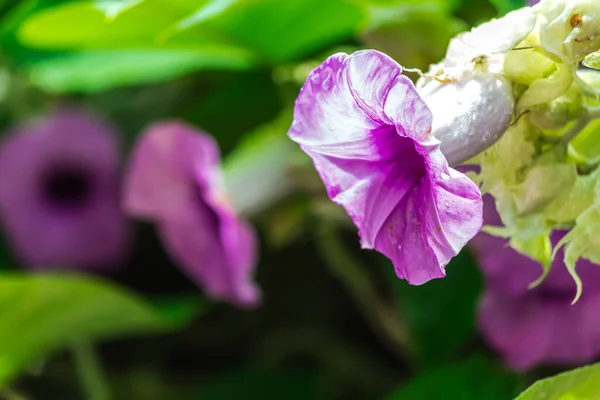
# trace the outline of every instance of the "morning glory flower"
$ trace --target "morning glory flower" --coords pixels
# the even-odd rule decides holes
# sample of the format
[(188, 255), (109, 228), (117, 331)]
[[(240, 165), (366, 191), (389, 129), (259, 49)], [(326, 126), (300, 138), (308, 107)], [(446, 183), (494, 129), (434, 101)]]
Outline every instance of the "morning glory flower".
[(365, 50), (348, 55), (341, 53), (333, 55), (311, 72), (295, 103), (293, 123), (288, 134), (311, 158), (325, 185), (329, 198), (346, 210), (359, 230), (360, 241), (363, 248), (377, 250), (392, 260), (398, 276), (415, 285), (445, 276), (445, 266), (480, 229), (482, 222), (481, 196), (478, 187), (463, 174), (449, 167), (446, 159), (440, 150), (440, 143), (431, 133), (433, 116), (411, 81), (401, 74), (403, 69), (389, 57), (377, 51)]
[(18, 257), (26, 266), (34, 268), (104, 268), (116, 264), (123, 257), (127, 242), (127, 223), (120, 207), (120, 179), (119, 172), (120, 152), (114, 130), (110, 126), (84, 111), (73, 108), (65, 108), (53, 113), (37, 122), (24, 125), (9, 133), (0, 146), (0, 213), (8, 239)]
[(225, 193), (221, 180), (219, 148), (211, 137), (183, 123), (175, 121), (166, 121), (152, 125), (139, 138), (132, 153), (126, 176), (125, 195), (125, 207), (128, 213), (154, 222), (161, 237), (166, 251), (191, 279), (206, 290), (211, 297), (218, 300), (225, 300), (240, 306), (253, 306), (259, 301), (259, 292), (253, 283), (251, 275), (256, 261), (256, 242), (254, 233), (250, 226), (238, 218)]
[[(600, 306), (600, 268), (586, 260), (580, 260), (577, 265), (577, 272), (585, 283), (586, 289), (576, 304), (570, 305), (577, 290), (576, 285), (560, 257), (555, 258), (549, 276), (537, 287), (530, 290), (529, 285), (538, 279), (542, 272), (540, 264), (518, 253), (507, 245), (507, 240), (481, 233), (470, 242), (486, 279), (486, 288), (479, 305), (478, 316), (479, 328), (490, 345), (503, 355), (507, 364), (518, 370), (526, 370), (542, 364), (571, 365), (589, 362), (600, 354), (600, 320), (596, 317)], [(485, 200), (485, 222), (492, 224), (500, 224), (493, 202)], [(551, 237), (553, 244), (557, 243), (567, 232), (556, 231)]]

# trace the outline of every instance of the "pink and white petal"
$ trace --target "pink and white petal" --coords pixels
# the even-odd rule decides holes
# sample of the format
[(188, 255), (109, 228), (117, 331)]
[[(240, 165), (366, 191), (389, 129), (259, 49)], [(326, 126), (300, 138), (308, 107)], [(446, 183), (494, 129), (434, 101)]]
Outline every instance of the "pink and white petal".
[(392, 260), (397, 276), (406, 280), (410, 283), (417, 285), (422, 284), (432, 279), (443, 277), (445, 274), (427, 240), (428, 232), (423, 230), (421, 219), (424, 211), (421, 199), (419, 185), (417, 185), (397, 206), (388, 218), (377, 236), (374, 248)]
[(231, 264), (229, 254), (234, 246), (245, 254), (243, 261), (254, 260), (246, 254), (254, 251), (254, 237), (246, 231), (243, 225), (236, 237), (229, 238), (228, 245), (224, 246), (220, 229), (221, 223), (208, 207), (203, 208), (190, 202), (188, 209), (182, 210), (179, 218), (171, 218), (158, 224), (158, 229), (163, 243), (168, 253), (172, 258), (192, 280), (203, 288), (214, 299), (225, 300), (242, 307), (251, 307), (256, 305), (260, 298), (258, 289), (253, 285), (249, 265)]
[[(125, 177), (124, 204), (126, 210), (131, 214), (156, 220), (167, 218), (170, 213), (182, 207), (184, 202), (190, 197), (190, 193), (198, 189), (194, 183), (200, 169), (205, 174), (212, 175), (219, 159), (218, 150), (215, 142), (208, 136), (183, 123), (176, 121), (168, 121), (154, 124), (145, 131), (138, 140), (132, 153)], [(203, 180), (209, 181), (209, 176)]]
[[(395, 122), (385, 113), (386, 103), (400, 108), (404, 107), (401, 94), (407, 95), (411, 107), (418, 97), (415, 88), (409, 80), (399, 76), (402, 68), (387, 56), (375, 51), (361, 51), (350, 56), (339, 54), (333, 55), (311, 73), (296, 102), (294, 122), (288, 135), (295, 141), (311, 156), (332, 200), (344, 207), (359, 229), (363, 248), (374, 248), (376, 235), (392, 211), (424, 171), (424, 161), (415, 150), (413, 139), (403, 137), (404, 131), (398, 133)], [(430, 122), (430, 115), (424, 104), (418, 109), (427, 115), (420, 119)], [(393, 101), (388, 101), (389, 93), (397, 93)], [(407, 117), (415, 117), (415, 112), (407, 112)]]
[[(442, 178), (430, 183), (431, 196), (423, 195), (422, 201), (429, 206), (428, 211), (424, 218), (427, 228), (430, 233), (429, 244), (434, 250), (440, 264), (445, 265), (480, 231), (483, 223), (482, 209), (483, 205), (481, 196), (478, 186), (463, 174), (448, 167), (444, 172), (441, 173)], [(430, 168), (430, 177), (436, 178), (437, 173), (432, 173)]]

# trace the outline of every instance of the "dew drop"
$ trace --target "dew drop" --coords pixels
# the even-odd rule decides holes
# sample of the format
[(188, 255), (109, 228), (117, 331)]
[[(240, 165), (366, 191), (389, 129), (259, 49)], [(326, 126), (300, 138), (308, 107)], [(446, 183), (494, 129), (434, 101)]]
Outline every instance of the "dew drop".
[(441, 176), (443, 180), (449, 180), (450, 178), (450, 177), (447, 173), (443, 172), (442, 172)]
[(446, 207), (447, 208), (449, 209), (450, 206), (448, 201), (447, 201), (444, 203)]

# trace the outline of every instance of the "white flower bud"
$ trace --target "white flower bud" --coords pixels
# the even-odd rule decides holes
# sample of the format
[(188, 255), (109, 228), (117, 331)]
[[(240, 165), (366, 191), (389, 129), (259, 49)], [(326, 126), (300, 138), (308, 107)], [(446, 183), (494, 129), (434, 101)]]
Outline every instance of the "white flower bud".
[(433, 114), (432, 134), (441, 142), (441, 150), (448, 160), (449, 164), (456, 166), (478, 154), (492, 145), (501, 137), (508, 128), (512, 117), (515, 103), (510, 82), (500, 75), (479, 73), (456, 81), (446, 83), (435, 81), (431, 81), (419, 89), (420, 94)]

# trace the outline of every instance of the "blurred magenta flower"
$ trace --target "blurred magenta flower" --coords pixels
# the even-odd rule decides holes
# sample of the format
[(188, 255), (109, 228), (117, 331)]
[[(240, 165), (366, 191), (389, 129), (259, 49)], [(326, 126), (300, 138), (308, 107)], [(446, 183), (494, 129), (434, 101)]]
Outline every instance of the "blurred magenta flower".
[[(505, 239), (481, 233), (471, 243), (486, 279), (486, 289), (480, 303), (478, 317), (480, 329), (490, 345), (503, 355), (507, 364), (517, 370), (526, 370), (541, 364), (577, 365), (591, 361), (600, 354), (600, 319), (597, 314), (600, 309), (600, 267), (582, 259), (577, 266), (577, 271), (585, 286), (582, 296), (576, 304), (570, 305), (576, 293), (576, 286), (562, 261), (562, 254), (555, 257), (551, 272), (541, 285), (533, 289), (527, 287), (543, 273), (541, 265), (509, 248)], [(485, 220), (488, 225), (500, 225), (500, 219), (490, 198), (485, 199)], [(553, 244), (557, 243), (567, 232), (554, 232), (551, 237)]]
[(410, 80), (401, 74), (403, 68), (387, 56), (374, 50), (364, 50), (350, 55), (339, 53), (330, 57), (321, 65), (311, 72), (296, 101), (293, 124), (288, 134), (312, 159), (326, 187), (329, 197), (336, 203), (344, 207), (358, 228), (362, 248), (378, 250), (392, 260), (398, 276), (415, 285), (445, 276), (445, 266), (480, 229), (482, 224), (482, 210), (481, 195), (478, 187), (463, 174), (449, 167), (439, 148), (441, 143), (431, 134), (432, 115)]
[(125, 196), (125, 208), (128, 213), (153, 221), (156, 225), (166, 250), (188, 275), (191, 279), (201, 286), (215, 299), (226, 300), (240, 306), (254, 306), (260, 299), (260, 293), (253, 283), (251, 275), (256, 261), (256, 242), (254, 233), (250, 226), (239, 219), (227, 198), (221, 182), (220, 159), (217, 145), (211, 137), (183, 123), (175, 121), (167, 121), (154, 124), (139, 138), (131, 157), (126, 177)]
[(4, 139), (0, 148), (0, 214), (9, 240), (18, 256), (26, 266), (34, 268), (94, 268), (103, 269), (118, 263), (126, 249), (128, 233), (126, 218), (120, 207), (119, 145), (112, 127), (83, 111), (75, 108), (66, 108), (51, 114), (40, 121), (19, 127)]

